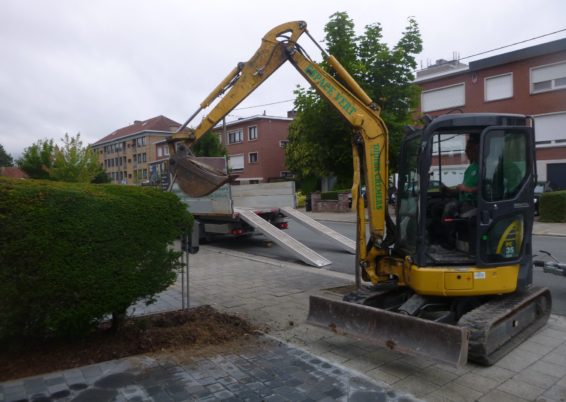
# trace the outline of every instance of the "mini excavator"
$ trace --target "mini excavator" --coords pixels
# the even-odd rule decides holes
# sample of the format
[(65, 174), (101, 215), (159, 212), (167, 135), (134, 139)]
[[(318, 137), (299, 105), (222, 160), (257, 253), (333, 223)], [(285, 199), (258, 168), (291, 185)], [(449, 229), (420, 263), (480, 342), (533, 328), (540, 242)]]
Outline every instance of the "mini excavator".
[[(354, 169), (352, 203), (357, 212), (356, 285), (337, 298), (326, 293), (310, 297), (308, 322), (338, 333), (347, 333), (393, 350), (429, 358), (456, 366), (470, 360), (487, 366), (494, 363), (544, 325), (549, 318), (552, 302), (549, 290), (533, 286), (532, 236), (533, 216), (533, 194), (536, 178), (534, 123), (532, 117), (516, 114), (459, 113), (425, 119), (421, 127), (408, 127), (401, 145), (396, 200), (396, 217), (391, 217), (388, 210), (388, 131), (380, 116), (380, 109), (338, 61), (318, 46), (332, 74), (310, 58), (297, 41), (304, 33), (311, 38), (304, 21), (294, 21), (277, 26), (264, 36), (260, 47), (249, 61), (238, 64), (201, 104), (199, 108), (169, 140), (171, 171), (182, 189), (191, 196), (205, 196), (229, 180), (228, 176), (196, 161), (190, 151), (191, 146), (284, 64), (288, 61), (309, 83), (350, 125)], [(474, 167), (464, 172), (464, 185), (450, 188), (450, 177), (458, 176), (457, 169), (464, 161)], [(216, 104), (195, 129), (186, 129), (189, 122), (216, 99)], [(366, 191), (367, 214), (360, 192), (363, 185)], [(468, 143), (473, 145), (474, 155), (468, 153)]]

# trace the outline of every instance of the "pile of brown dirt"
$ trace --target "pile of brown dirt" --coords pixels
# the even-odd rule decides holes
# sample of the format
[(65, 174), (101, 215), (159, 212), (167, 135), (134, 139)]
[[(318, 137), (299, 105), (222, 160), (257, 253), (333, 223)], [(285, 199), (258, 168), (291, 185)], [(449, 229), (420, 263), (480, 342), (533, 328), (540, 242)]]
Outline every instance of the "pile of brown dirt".
[(146, 353), (171, 351), (175, 349), (187, 350), (200, 348), (206, 345), (218, 345), (236, 340), (254, 333), (254, 329), (251, 324), (241, 318), (221, 313), (208, 306), (201, 306), (193, 309), (169, 312), (142, 317), (129, 318), (117, 332), (111, 331), (108, 324), (103, 325), (87, 337), (75, 340), (52, 340), (48, 342), (13, 345), (8, 349), (0, 348), (0, 381), (3, 381), (82, 366), (119, 358)]

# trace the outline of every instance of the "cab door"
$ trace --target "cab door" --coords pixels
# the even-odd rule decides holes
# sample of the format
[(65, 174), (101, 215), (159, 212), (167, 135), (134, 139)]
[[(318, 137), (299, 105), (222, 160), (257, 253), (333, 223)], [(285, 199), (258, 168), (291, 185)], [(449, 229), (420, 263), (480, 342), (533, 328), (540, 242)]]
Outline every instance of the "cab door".
[(480, 174), (477, 216), (476, 258), (478, 266), (490, 266), (519, 263), (525, 254), (525, 250), (530, 246), (530, 236), (526, 235), (531, 233), (533, 220), (533, 196), (535, 176), (534, 153), (534, 135), (531, 127), (522, 127), (501, 126), (488, 128), (481, 134), (480, 149)]

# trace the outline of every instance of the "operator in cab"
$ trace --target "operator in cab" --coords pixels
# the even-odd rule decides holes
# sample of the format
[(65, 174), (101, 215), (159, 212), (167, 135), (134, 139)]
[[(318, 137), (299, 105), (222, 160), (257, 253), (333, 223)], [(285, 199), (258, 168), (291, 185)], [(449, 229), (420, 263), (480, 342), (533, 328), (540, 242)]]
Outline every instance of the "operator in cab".
[(478, 137), (474, 135), (470, 135), (467, 140), (465, 152), (469, 162), (469, 164), (464, 174), (463, 182), (455, 187), (451, 188), (445, 186), (441, 188), (444, 193), (449, 195), (457, 193), (458, 197), (457, 203), (448, 203), (445, 208), (444, 212), (444, 216), (449, 214), (453, 215), (456, 213), (460, 215), (468, 212), (476, 208), (477, 204), (477, 194), (479, 179), (479, 167), (478, 163), (479, 153), (479, 146)]

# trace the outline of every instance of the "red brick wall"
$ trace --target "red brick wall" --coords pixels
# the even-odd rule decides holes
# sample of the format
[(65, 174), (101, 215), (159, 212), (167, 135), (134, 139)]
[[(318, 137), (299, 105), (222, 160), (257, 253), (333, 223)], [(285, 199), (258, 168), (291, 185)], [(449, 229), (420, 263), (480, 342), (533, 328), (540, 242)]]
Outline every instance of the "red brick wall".
[[(514, 113), (534, 115), (556, 112), (566, 110), (566, 89), (530, 94), (530, 68), (558, 62), (566, 60), (566, 51), (543, 56), (536, 57), (472, 72), (465, 72), (452, 77), (440, 78), (419, 84), (423, 91), (439, 88), (465, 82), (465, 106), (460, 108), (465, 112), (481, 112)], [(485, 78), (499, 75), (513, 73), (513, 98), (484, 102), (484, 82)], [(447, 112), (449, 109), (428, 112), (435, 116)]]
[[(279, 146), (279, 140), (287, 140), (290, 121), (284, 120), (265, 118), (257, 118), (259, 119), (247, 120), (239, 124), (232, 124), (227, 128), (227, 132), (233, 131), (240, 128), (243, 128), (243, 142), (235, 144), (227, 144), (227, 138), (223, 138), (223, 144), (227, 147), (229, 155), (244, 154), (244, 171), (233, 172), (239, 175), (239, 179), (254, 178), (263, 178), (264, 182), (271, 178), (279, 178), (281, 171), (286, 171), (285, 162), (285, 149)], [(252, 126), (257, 126), (257, 140), (248, 140), (248, 128)], [(249, 163), (249, 153), (258, 152), (258, 159), (257, 163)]]

